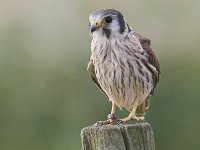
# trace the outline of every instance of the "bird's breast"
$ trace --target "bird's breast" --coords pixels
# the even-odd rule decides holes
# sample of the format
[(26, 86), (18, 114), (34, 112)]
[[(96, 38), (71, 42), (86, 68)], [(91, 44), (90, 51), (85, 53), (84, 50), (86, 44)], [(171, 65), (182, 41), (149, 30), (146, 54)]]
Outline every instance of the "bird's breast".
[[(117, 44), (117, 43), (112, 45), (112, 43), (104, 42), (94, 41), (93, 46), (90, 47), (94, 49), (92, 49), (92, 53), (93, 63), (95, 67), (95, 73), (99, 83), (101, 87), (111, 101), (115, 101), (119, 106), (124, 107), (128, 107), (135, 99), (138, 96), (143, 97), (140, 99), (145, 99), (146, 96), (148, 96), (150, 89), (152, 85), (150, 84), (151, 80), (151, 78), (148, 71), (147, 71), (142, 63), (142, 61), (133, 55), (131, 55), (125, 51), (121, 45)], [(149, 76), (149, 80), (148, 83), (144, 76)], [(141, 71), (143, 70), (144, 72)]]

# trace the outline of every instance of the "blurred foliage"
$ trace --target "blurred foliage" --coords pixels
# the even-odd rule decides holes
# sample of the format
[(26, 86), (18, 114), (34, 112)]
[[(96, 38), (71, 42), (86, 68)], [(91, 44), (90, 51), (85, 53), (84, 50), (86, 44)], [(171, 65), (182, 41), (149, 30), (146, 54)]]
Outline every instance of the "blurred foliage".
[[(111, 105), (102, 94), (94, 85), (87, 74), (86, 66), (90, 53), (90, 37), (88, 27), (88, 17), (89, 13), (98, 8), (107, 7), (115, 7), (122, 11), (131, 26), (138, 32), (150, 38), (152, 42), (152, 46), (160, 62), (162, 72), (160, 82), (157, 87), (154, 95), (151, 99), (151, 106), (146, 117), (154, 129), (157, 150), (186, 150), (190, 149), (195, 150), (200, 149), (199, 140), (200, 136), (198, 132), (200, 124), (199, 116), (200, 112), (199, 79), (200, 75), (199, 44), (200, 34), (199, 30), (200, 22), (200, 1), (196, 0), (187, 1), (175, 0), (162, 1), (154, 0), (147, 0), (103, 1), (59, 0), (55, 1), (51, 0), (8, 0), (0, 2), (0, 123), (0, 150), (63, 150), (67, 149), (76, 150), (81, 150), (81, 145), (79, 136), (81, 128), (94, 123), (98, 120), (104, 120), (106, 116), (110, 111)], [(117, 111), (120, 117), (127, 115), (126, 111)]]

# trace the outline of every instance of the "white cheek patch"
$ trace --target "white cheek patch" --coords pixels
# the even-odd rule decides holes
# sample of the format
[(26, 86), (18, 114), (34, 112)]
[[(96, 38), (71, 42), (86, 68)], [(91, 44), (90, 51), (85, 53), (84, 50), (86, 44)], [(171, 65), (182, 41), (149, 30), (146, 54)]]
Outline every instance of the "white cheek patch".
[(111, 31), (115, 32), (119, 32), (120, 28), (119, 21), (118, 23), (117, 19), (114, 19), (110, 25), (110, 27)]

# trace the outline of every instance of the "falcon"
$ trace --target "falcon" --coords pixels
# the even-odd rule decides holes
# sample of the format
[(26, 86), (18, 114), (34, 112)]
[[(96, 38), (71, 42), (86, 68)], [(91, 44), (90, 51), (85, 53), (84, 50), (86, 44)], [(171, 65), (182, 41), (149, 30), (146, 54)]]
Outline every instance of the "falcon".
[(149, 107), (149, 97), (153, 95), (155, 87), (159, 80), (160, 68), (158, 61), (154, 53), (150, 47), (150, 40), (147, 38), (137, 33), (129, 26), (121, 12), (115, 9), (109, 8), (105, 8), (94, 11), (89, 16), (90, 31), (92, 37), (91, 46), (91, 54), (87, 68), (90, 76), (94, 82), (98, 87), (106, 96), (108, 100), (112, 102), (112, 107), (111, 112), (108, 116), (107, 120), (100, 122), (106, 124), (112, 123), (117, 119), (115, 115), (116, 109), (117, 107), (121, 108), (125, 108), (129, 111), (129, 115), (121, 120), (122, 122), (126, 122), (130, 120), (138, 120), (136, 121), (144, 120), (144, 116), (146, 113), (146, 111)]

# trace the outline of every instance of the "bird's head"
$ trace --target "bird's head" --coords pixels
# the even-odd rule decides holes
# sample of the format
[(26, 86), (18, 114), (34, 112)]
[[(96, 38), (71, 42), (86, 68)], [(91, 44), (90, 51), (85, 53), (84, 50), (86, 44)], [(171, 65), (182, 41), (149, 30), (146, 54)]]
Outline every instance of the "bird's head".
[(126, 24), (123, 16), (118, 10), (109, 8), (105, 8), (95, 11), (89, 15), (90, 33), (91, 31), (92, 36), (98, 35), (99, 37), (99, 33), (101, 36), (105, 36), (109, 39), (112, 36), (116, 37), (117, 36), (124, 34), (124, 33), (126, 30), (127, 26)]

